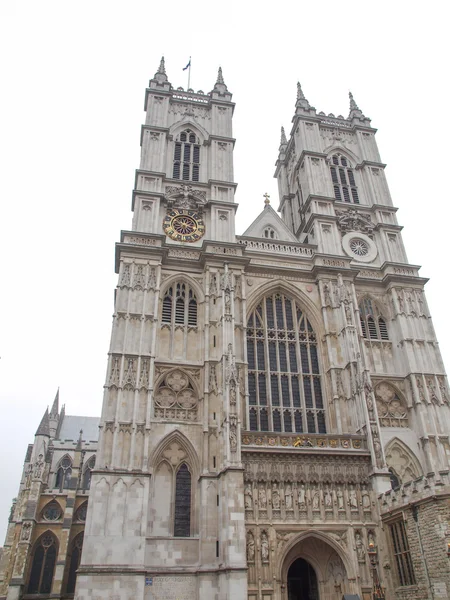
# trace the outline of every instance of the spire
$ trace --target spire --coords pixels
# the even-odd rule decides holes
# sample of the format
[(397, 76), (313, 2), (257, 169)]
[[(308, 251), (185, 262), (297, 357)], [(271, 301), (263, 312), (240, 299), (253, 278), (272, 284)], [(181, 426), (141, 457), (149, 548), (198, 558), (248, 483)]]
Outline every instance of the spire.
[(160, 84), (163, 83), (168, 82), (168, 80), (165, 67), (165, 61), (164, 56), (162, 56), (159, 67), (155, 74), (154, 79), (154, 80)]
[(40, 436), (45, 436), (50, 437), (49, 416), (48, 408), (47, 408), (43, 416), (40, 424), (35, 434), (37, 436), (42, 435)]
[(280, 145), (284, 145), (287, 144), (287, 140), (284, 128), (282, 125), (281, 130), (281, 138)]
[(300, 82), (297, 82), (297, 92), (296, 107), (297, 111), (300, 109), (309, 113), (311, 110), (315, 110), (314, 108), (310, 106), (309, 102), (306, 98), (303, 92)]
[(302, 90), (300, 82), (297, 82), (297, 100), (306, 100), (306, 99)]
[(359, 110), (359, 108), (356, 103), (351, 92), (349, 92), (350, 106), (350, 110)]
[(52, 408), (50, 412), (50, 417), (53, 418), (57, 417), (59, 413), (59, 386), (53, 403)]
[(357, 118), (361, 120), (366, 120), (366, 118), (361, 110), (355, 101), (352, 93), (350, 92), (349, 91), (350, 109), (348, 120), (349, 119)]
[(219, 67), (218, 72), (217, 78), (213, 91), (218, 93), (221, 95), (228, 91), (226, 84), (225, 84), (221, 67)]

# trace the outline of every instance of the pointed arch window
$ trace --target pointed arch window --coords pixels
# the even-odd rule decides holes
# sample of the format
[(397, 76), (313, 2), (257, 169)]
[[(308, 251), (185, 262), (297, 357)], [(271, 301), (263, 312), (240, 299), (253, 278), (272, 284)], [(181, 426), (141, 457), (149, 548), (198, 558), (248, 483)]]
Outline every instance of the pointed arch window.
[(263, 232), (263, 237), (267, 239), (276, 239), (277, 237), (275, 230), (272, 227), (268, 226), (270, 227), (266, 227)]
[(85, 490), (89, 490), (90, 488), (91, 481), (92, 471), (95, 465), (95, 461), (96, 459), (95, 455), (88, 460), (83, 474), (82, 489)]
[(163, 299), (162, 308), (162, 322), (176, 325), (197, 326), (197, 300), (194, 291), (185, 283), (180, 282), (169, 287), (166, 291)]
[(28, 594), (49, 594), (51, 590), (57, 554), (57, 544), (54, 536), (48, 532), (41, 536), (35, 545), (33, 554), (32, 563), (27, 591)]
[(61, 490), (70, 488), (70, 484), (72, 472), (72, 460), (68, 457), (64, 457), (61, 462), (56, 474), (55, 488), (59, 488), (60, 492)]
[(361, 329), (364, 338), (374, 340), (379, 340), (388, 341), (389, 338), (386, 321), (374, 303), (370, 298), (366, 298), (359, 305)]
[(66, 594), (73, 594), (75, 590), (77, 572), (80, 563), (83, 543), (84, 532), (80, 532), (74, 539), (71, 546), (69, 569), (67, 580), (66, 589)]
[(191, 129), (187, 129), (180, 133), (175, 143), (173, 167), (173, 178), (196, 182), (199, 181), (200, 157), (200, 140)]
[(264, 298), (250, 316), (247, 323), (247, 349), (249, 398), (248, 415), (248, 425), (251, 431), (259, 431), (326, 433), (325, 413), (317, 338), (311, 324), (295, 301), (282, 294), (275, 293)]
[(174, 537), (189, 537), (191, 528), (190, 526), (191, 508), (191, 474), (186, 463), (183, 463), (178, 470), (176, 474), (175, 487), (175, 501), (174, 524)]
[(330, 169), (334, 192), (336, 200), (343, 202), (359, 204), (359, 197), (353, 170), (346, 157), (341, 154), (334, 154), (331, 159)]

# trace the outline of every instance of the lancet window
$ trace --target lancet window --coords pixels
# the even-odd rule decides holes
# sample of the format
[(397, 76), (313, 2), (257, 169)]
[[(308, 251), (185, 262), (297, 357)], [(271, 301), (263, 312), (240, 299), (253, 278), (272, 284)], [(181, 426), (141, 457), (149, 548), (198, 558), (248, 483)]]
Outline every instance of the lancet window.
[(162, 322), (174, 325), (182, 325), (197, 326), (197, 300), (194, 291), (186, 284), (181, 282), (171, 286), (166, 290), (163, 301), (162, 312)]
[(317, 337), (309, 321), (295, 301), (282, 294), (276, 293), (264, 298), (249, 317), (247, 325), (248, 388), (249, 392), (248, 425), (250, 430), (260, 431), (326, 433), (326, 426)]
[(55, 483), (55, 488), (59, 488), (60, 492), (64, 489), (69, 489), (72, 472), (72, 460), (67, 456), (63, 458), (57, 471)]
[(174, 537), (190, 537), (191, 501), (191, 475), (187, 466), (184, 462), (178, 470), (176, 474), (175, 493), (174, 531)]
[(263, 236), (268, 239), (276, 239), (277, 237), (275, 230), (272, 227), (268, 226), (270, 227), (266, 227), (263, 232)]
[(28, 594), (49, 594), (51, 590), (57, 554), (57, 546), (55, 538), (49, 531), (39, 538), (35, 546), (33, 554), (32, 563), (27, 591)]
[(199, 181), (200, 157), (200, 142), (197, 136), (189, 129), (180, 133), (175, 143), (173, 167), (173, 178), (196, 182)]
[(95, 462), (96, 458), (94, 454), (88, 461), (84, 470), (83, 477), (83, 484), (82, 486), (83, 490), (89, 490), (90, 488), (91, 481), (92, 471), (95, 465)]
[(74, 539), (72, 543), (71, 549), (70, 562), (66, 588), (66, 593), (71, 594), (75, 593), (75, 588), (77, 572), (80, 563), (83, 541), (84, 532), (80, 532)]
[(364, 338), (375, 340), (389, 340), (388, 332), (386, 322), (384, 318), (380, 313), (378, 309), (371, 299), (367, 298), (361, 302), (359, 306), (361, 327)]
[(359, 197), (353, 170), (346, 157), (340, 154), (334, 154), (331, 159), (330, 169), (334, 192), (336, 200), (343, 202), (360, 204)]

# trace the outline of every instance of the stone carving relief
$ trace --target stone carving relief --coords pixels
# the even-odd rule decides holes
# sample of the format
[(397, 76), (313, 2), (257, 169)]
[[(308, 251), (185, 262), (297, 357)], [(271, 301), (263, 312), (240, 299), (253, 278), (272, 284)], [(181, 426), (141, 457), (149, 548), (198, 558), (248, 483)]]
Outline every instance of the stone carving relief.
[(198, 210), (201, 215), (202, 208), (206, 201), (206, 192), (204, 191), (194, 189), (191, 185), (182, 185), (180, 186), (168, 186), (165, 191), (165, 195), (168, 208), (176, 207), (180, 208)]
[(216, 364), (214, 363), (210, 363), (209, 366), (209, 392), (217, 394), (218, 392), (218, 385), (216, 369)]
[(147, 389), (149, 385), (149, 360), (147, 359), (142, 359), (141, 368), (141, 370), (139, 382), (139, 387), (140, 389), (144, 388)]
[(198, 410), (198, 397), (187, 375), (179, 369), (168, 372), (159, 385), (155, 395), (155, 417), (160, 418), (178, 419), (185, 421), (196, 421)]
[(153, 290), (157, 289), (156, 288), (156, 269), (152, 267), (150, 269), (147, 285), (148, 289)]
[(124, 360), (126, 360), (126, 366), (124, 370), (124, 374), (122, 382), (122, 387), (127, 388), (134, 389), (136, 386), (136, 380), (137, 358), (128, 357)]
[(120, 357), (116, 356), (112, 356), (112, 364), (111, 373), (109, 381), (109, 384), (112, 385), (118, 386), (119, 385), (120, 377)]
[(365, 555), (365, 549), (361, 531), (356, 529), (355, 534), (355, 548), (358, 560), (358, 562), (363, 563), (364, 563), (366, 558)]
[(336, 210), (336, 214), (338, 218), (337, 224), (342, 233), (346, 233), (355, 231), (359, 231), (367, 235), (371, 238), (373, 238), (373, 234), (374, 226), (369, 216), (359, 212), (355, 209), (351, 209), (344, 211), (340, 211)]
[(440, 404), (439, 398), (437, 394), (436, 385), (434, 378), (430, 377), (429, 376), (426, 380), (426, 381), (429, 397), (431, 401), (432, 402), (436, 404)]
[(383, 427), (408, 427), (408, 415), (406, 402), (398, 395), (394, 387), (387, 383), (384, 382), (377, 385), (375, 389), (375, 394), (379, 419), (380, 425)]
[(30, 522), (25, 522), (22, 527), (21, 535), (21, 539), (24, 541), (28, 541), (30, 539), (32, 528), (32, 523)]
[(444, 377), (440, 377), (439, 379), (438, 377), (439, 388), (442, 400), (445, 404), (450, 404), (448, 390), (446, 382)]
[(233, 414), (231, 415), (230, 416), (229, 435), (230, 445), (230, 449), (232, 453), (235, 453), (237, 449), (237, 415)]
[(263, 530), (261, 534), (261, 559), (263, 563), (268, 563), (269, 561), (269, 542), (268, 535), (266, 530)]
[(121, 288), (130, 286), (131, 278), (131, 265), (129, 264), (124, 264), (123, 267), (122, 274), (120, 279), (119, 286)]
[(388, 446), (386, 450), (386, 460), (388, 467), (392, 468), (399, 478), (400, 483), (403, 483), (419, 478), (423, 473), (419, 462), (410, 449), (405, 446), (400, 440), (394, 439)]
[(247, 550), (247, 561), (252, 564), (255, 560), (255, 543), (254, 534), (252, 530), (248, 530), (247, 533), (247, 540), (246, 544)]
[(135, 271), (133, 279), (133, 289), (142, 290), (146, 289), (145, 288), (145, 282), (144, 265), (137, 265)]
[(253, 494), (252, 487), (250, 483), (247, 483), (245, 487), (244, 497), (244, 501), (245, 509), (248, 510), (252, 510), (253, 508)]

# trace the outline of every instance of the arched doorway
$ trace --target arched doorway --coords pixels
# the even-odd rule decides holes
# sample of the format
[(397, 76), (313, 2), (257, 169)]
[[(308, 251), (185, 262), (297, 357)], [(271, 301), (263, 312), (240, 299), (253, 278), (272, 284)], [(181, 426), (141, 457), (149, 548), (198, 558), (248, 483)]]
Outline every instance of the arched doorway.
[(288, 600), (319, 600), (317, 577), (315, 571), (308, 561), (302, 558), (299, 558), (293, 562), (288, 571), (287, 581), (288, 593)]

